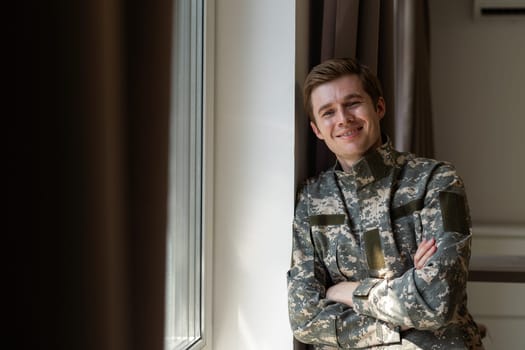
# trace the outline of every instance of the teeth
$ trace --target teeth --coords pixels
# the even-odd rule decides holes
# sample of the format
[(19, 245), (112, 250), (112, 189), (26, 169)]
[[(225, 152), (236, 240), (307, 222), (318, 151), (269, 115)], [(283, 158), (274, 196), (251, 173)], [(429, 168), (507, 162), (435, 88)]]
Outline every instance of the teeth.
[(356, 133), (362, 129), (362, 127), (357, 127), (359, 128), (349, 131), (347, 131), (347, 132), (340, 135), (341, 136), (351, 136)]

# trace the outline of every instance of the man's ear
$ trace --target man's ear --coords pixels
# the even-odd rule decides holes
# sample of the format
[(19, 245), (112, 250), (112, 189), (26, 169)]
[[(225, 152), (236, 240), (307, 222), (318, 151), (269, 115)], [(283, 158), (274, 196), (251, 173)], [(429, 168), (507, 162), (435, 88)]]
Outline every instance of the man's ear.
[(324, 140), (324, 139), (316, 124), (314, 122), (310, 121), (310, 125), (314, 133), (320, 140)]
[(384, 116), (386, 112), (386, 103), (383, 97), (379, 97), (378, 100), (376, 107), (377, 112), (379, 116), (379, 119), (382, 119)]

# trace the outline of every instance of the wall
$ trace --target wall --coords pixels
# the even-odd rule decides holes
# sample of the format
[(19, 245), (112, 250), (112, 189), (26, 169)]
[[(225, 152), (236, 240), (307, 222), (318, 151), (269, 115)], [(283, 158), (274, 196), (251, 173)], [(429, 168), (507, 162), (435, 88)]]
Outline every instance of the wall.
[(525, 196), (525, 187), (521, 184), (525, 176), (525, 159), (518, 155), (525, 150), (525, 139), (522, 134), (525, 130), (525, 51), (525, 16), (516, 20), (504, 18), (473, 18), (471, 0), (430, 0), (432, 47), (431, 46), (433, 106), (437, 156), (454, 162), (466, 181), (473, 219), (477, 224), (525, 224), (525, 206), (522, 201)]
[[(452, 161), (465, 181), (474, 227), (472, 255), (502, 255), (523, 254), (525, 250), (525, 187), (522, 180), (525, 176), (525, 139), (523, 135), (525, 128), (525, 22), (524, 16), (518, 19), (500, 18), (474, 18), (471, 0), (430, 0), (432, 96), (436, 153), (437, 158)], [(525, 338), (520, 334), (525, 327), (525, 305), (522, 301), (525, 296), (525, 284), (481, 283), (475, 282), (468, 285), (469, 307), (476, 320), (488, 325), (489, 335), (484, 341), (486, 349), (525, 349)]]
[(247, 1), (243, 0), (223, 0), (215, 2), (215, 170), (215, 194), (213, 326), (213, 350), (263, 350), (290, 349), (292, 341), (287, 312), (286, 273), (290, 263), (291, 241), (291, 227), (294, 199), (294, 82), (295, 2), (290, 0)]

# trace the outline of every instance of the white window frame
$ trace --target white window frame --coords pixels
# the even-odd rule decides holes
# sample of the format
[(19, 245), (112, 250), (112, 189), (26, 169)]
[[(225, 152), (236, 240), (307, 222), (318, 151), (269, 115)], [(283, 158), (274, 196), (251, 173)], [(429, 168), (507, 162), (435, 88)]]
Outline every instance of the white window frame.
[(171, 87), (170, 160), (166, 273), (165, 350), (190, 350), (211, 349), (212, 254), (213, 200), (213, 122), (214, 8), (214, 0), (173, 0), (173, 37)]

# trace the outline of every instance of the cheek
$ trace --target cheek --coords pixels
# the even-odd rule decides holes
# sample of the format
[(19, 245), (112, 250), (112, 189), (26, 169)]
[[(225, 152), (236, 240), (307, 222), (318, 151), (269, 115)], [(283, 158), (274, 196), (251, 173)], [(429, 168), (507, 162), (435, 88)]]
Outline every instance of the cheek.
[(320, 125), (319, 130), (318, 136), (319, 136), (323, 138), (324, 138), (324, 137), (329, 135), (329, 132), (325, 125)]
[(333, 130), (334, 130), (334, 126), (333, 123), (327, 123), (322, 126), (323, 130), (322, 129), (323, 135), (327, 136), (327, 137), (331, 135)]
[(370, 117), (366, 119), (366, 123), (367, 123), (369, 128), (372, 129), (378, 129), (380, 126), (380, 120), (379, 116), (375, 116), (377, 117)]
[(325, 118), (320, 121), (321, 125), (324, 129), (325, 130), (329, 130), (333, 128), (336, 123), (335, 118)]
[(312, 122), (310, 124), (312, 130), (316, 136), (320, 139), (324, 139), (323, 137), (324, 131), (324, 127), (318, 120), (316, 124)]
[(320, 131), (324, 133), (325, 132), (330, 129), (330, 121), (326, 119), (322, 119), (317, 122), (317, 126), (319, 130)]

